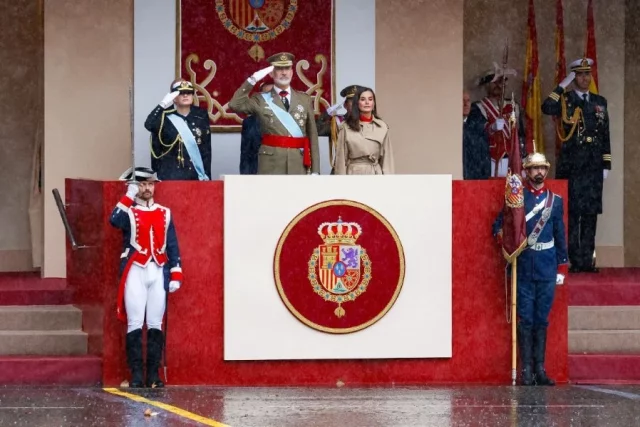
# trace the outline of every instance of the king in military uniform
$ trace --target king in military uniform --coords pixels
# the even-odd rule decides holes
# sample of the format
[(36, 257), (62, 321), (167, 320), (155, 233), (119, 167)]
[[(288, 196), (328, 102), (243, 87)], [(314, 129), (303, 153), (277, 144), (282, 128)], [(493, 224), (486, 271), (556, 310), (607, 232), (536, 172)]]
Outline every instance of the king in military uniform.
[[(514, 109), (518, 126), (518, 137), (523, 158), (526, 154), (524, 144), (524, 127), (523, 120), (518, 104), (506, 97), (503, 88), (507, 83), (509, 75), (516, 76), (516, 71), (512, 69), (504, 69), (494, 62), (494, 69), (487, 71), (479, 81), (477, 85), (486, 87), (486, 96), (480, 101), (473, 103), (466, 122), (470, 128), (483, 127), (488, 141), (491, 160), (491, 177), (506, 177), (509, 161), (508, 156), (511, 151), (511, 127), (507, 125), (513, 109)], [(474, 144), (479, 144), (481, 138), (476, 135)]]
[[(526, 157), (524, 165), (527, 176), (524, 192), (524, 203), (527, 239), (527, 246), (518, 257), (517, 284), (518, 345), (522, 363), (522, 385), (555, 385), (554, 381), (547, 376), (544, 365), (545, 358), (548, 317), (553, 303), (556, 285), (564, 284), (568, 266), (562, 198), (544, 187), (544, 182), (550, 166), (544, 155), (540, 153), (534, 153)], [(502, 211), (493, 225), (493, 234), (501, 244), (503, 221)]]
[(192, 83), (178, 79), (172, 83), (169, 91), (155, 109), (150, 113), (145, 122), (145, 128), (151, 132), (151, 160), (152, 168), (157, 172), (159, 179), (168, 180), (198, 180), (205, 181), (211, 179), (211, 137), (207, 110), (193, 105), (194, 97), (194, 89)]
[[(340, 96), (344, 98), (344, 101), (335, 104), (331, 106), (319, 116), (316, 122), (318, 135), (329, 137), (329, 156), (332, 168), (331, 174), (334, 174), (335, 158), (337, 143), (338, 129), (346, 120), (351, 111), (353, 98), (357, 92), (363, 88), (363, 86), (355, 85), (351, 85), (346, 87), (340, 92)], [(344, 114), (340, 114), (342, 106), (344, 109)]]
[[(569, 256), (572, 272), (598, 272), (597, 268), (593, 265), (597, 219), (597, 215), (602, 213), (602, 200), (603, 182), (611, 168), (611, 155), (607, 99), (589, 91), (593, 61), (588, 58), (582, 58), (570, 64), (571, 73), (560, 83), (543, 103), (542, 113), (559, 117), (558, 133), (563, 142), (557, 164), (556, 179), (567, 179), (569, 184)], [(571, 92), (565, 89), (573, 82), (575, 86)]]
[[(319, 174), (320, 161), (319, 156), (318, 137), (311, 97), (303, 92), (292, 90), (290, 85), (293, 74), (294, 55), (284, 52), (271, 56), (266, 60), (272, 65), (254, 73), (234, 94), (229, 104), (230, 108), (239, 113), (257, 115), (262, 132), (262, 142), (258, 154), (258, 174)], [(273, 78), (274, 86), (270, 92), (249, 95), (254, 85), (268, 75)]]

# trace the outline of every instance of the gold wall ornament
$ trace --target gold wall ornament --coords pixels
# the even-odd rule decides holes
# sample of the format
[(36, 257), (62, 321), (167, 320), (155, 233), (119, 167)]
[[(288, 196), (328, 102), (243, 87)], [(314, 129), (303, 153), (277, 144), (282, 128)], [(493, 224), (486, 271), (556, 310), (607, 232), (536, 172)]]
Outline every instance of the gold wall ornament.
[(317, 54), (314, 58), (315, 62), (321, 65), (320, 69), (316, 74), (316, 83), (313, 82), (303, 73), (310, 68), (310, 63), (306, 60), (301, 60), (296, 63), (296, 74), (303, 84), (307, 86), (305, 93), (309, 95), (313, 98), (313, 108), (316, 115), (321, 113), (320, 107), (321, 103), (326, 108), (332, 104), (323, 97), (324, 92), (322, 80), (325, 73), (328, 67), (328, 61), (325, 55)]

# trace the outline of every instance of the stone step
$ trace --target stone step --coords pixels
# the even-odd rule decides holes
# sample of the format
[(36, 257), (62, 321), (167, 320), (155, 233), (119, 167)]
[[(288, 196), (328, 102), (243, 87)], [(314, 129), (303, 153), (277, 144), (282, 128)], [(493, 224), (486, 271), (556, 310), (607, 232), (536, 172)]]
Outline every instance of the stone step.
[(59, 356), (55, 357), (39, 356), (0, 356), (0, 386), (52, 386), (56, 385), (71, 386), (97, 386), (101, 384), (102, 362), (101, 357), (85, 355), (86, 356)]
[(34, 306), (0, 306), (0, 331), (27, 331), (64, 330), (82, 330), (82, 311), (71, 305), (61, 305), (57, 306), (47, 305), (38, 305)]
[(568, 333), (568, 345), (570, 354), (640, 354), (640, 330), (570, 330)]
[(618, 384), (625, 383), (640, 384), (640, 355), (592, 354), (587, 355), (569, 354), (568, 360), (569, 376), (570, 382), (576, 384)]
[(0, 355), (35, 355), (58, 356), (87, 355), (87, 347), (88, 335), (80, 330), (59, 330), (55, 331), (39, 330), (30, 330), (28, 331), (0, 331)]
[(640, 306), (570, 306), (568, 309), (568, 322), (570, 331), (581, 330), (640, 330)]

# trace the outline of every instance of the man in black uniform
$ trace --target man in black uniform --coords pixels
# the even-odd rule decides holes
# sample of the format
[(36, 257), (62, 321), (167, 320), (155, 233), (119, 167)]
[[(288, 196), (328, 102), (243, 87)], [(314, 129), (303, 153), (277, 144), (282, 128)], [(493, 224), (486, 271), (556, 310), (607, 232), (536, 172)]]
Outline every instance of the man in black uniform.
[[(571, 272), (599, 272), (593, 264), (597, 219), (597, 215), (602, 213), (602, 198), (603, 182), (611, 168), (611, 155), (607, 99), (589, 91), (593, 59), (583, 58), (570, 63), (571, 72), (548, 97), (542, 105), (542, 113), (559, 117), (559, 127), (558, 132), (563, 142), (557, 163), (556, 178), (569, 180), (569, 258), (571, 265)], [(571, 91), (564, 91), (573, 82), (575, 88)]]
[[(489, 142), (485, 129), (485, 125), (479, 120), (468, 120), (471, 108), (471, 103), (469, 94), (465, 91), (463, 94), (463, 180), (485, 180), (490, 178), (491, 174), (491, 162)], [(476, 115), (477, 119), (481, 115)]]
[(149, 115), (145, 122), (145, 128), (151, 132), (151, 161), (152, 167), (157, 173), (158, 178), (162, 180), (196, 180), (207, 181), (211, 179), (211, 138), (208, 113), (205, 109), (193, 105), (194, 99), (194, 89), (191, 82), (176, 80), (171, 84), (169, 92)]

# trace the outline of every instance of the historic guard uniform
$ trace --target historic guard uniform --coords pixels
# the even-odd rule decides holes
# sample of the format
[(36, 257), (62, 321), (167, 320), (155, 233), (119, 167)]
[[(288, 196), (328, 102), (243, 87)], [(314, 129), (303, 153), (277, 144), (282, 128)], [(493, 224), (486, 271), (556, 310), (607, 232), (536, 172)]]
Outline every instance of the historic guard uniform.
[[(548, 174), (549, 164), (543, 154), (535, 153), (527, 157), (524, 167), (529, 177), (525, 185), (524, 196), (524, 206), (526, 217), (527, 246), (518, 257), (517, 266), (517, 284), (518, 343), (522, 364), (522, 381), (524, 385), (555, 385), (554, 381), (547, 377), (544, 367), (548, 318), (553, 303), (556, 284), (564, 284), (568, 265), (563, 214), (563, 202), (561, 197), (540, 185), (536, 188), (531, 181), (530, 168), (545, 167)], [(502, 235), (503, 219), (502, 211), (493, 225), (493, 235), (500, 240)], [(544, 176), (538, 178), (538, 184), (543, 184)]]
[(268, 74), (275, 68), (288, 70), (292, 68), (294, 57), (291, 53), (279, 53), (268, 58), (271, 66), (255, 72), (234, 94), (229, 104), (230, 108), (236, 112), (257, 115), (262, 132), (262, 142), (258, 154), (258, 174), (318, 174), (320, 165), (318, 141), (313, 104), (310, 96), (305, 93), (287, 88), (279, 88), (277, 79), (273, 78), (275, 84), (271, 92), (249, 95), (254, 85)]
[(208, 112), (204, 109), (191, 104), (189, 113), (185, 116), (179, 113), (173, 101), (178, 94), (194, 94), (194, 89), (191, 82), (181, 81), (173, 84), (170, 91), (155, 109), (150, 113), (145, 122), (145, 127), (151, 134), (151, 164), (161, 180), (198, 180), (205, 181), (211, 179), (211, 136)]
[(167, 292), (173, 292), (180, 288), (183, 278), (177, 237), (170, 209), (154, 202), (153, 195), (156, 187), (148, 184), (158, 182), (156, 173), (149, 168), (137, 167), (133, 175), (130, 168), (120, 178), (128, 181), (127, 192), (119, 201), (110, 218), (110, 223), (123, 232), (123, 249), (120, 259), (120, 277), (117, 304), (117, 315), (120, 320), (127, 322), (126, 350), (128, 363), (132, 376), (130, 387), (143, 387), (142, 329), (146, 313), (147, 339), (147, 387), (164, 387), (158, 375), (164, 342), (162, 322), (166, 306)]
[[(487, 87), (487, 96), (472, 105), (467, 121), (470, 128), (474, 128), (479, 125), (484, 127), (490, 151), (491, 163), (491, 177), (505, 177), (508, 169), (508, 156), (511, 151), (511, 128), (508, 124), (513, 108), (518, 122), (518, 136), (521, 146), (521, 153), (524, 157), (526, 153), (524, 145), (524, 123), (518, 104), (505, 96), (502, 91), (502, 85), (503, 79), (507, 79), (509, 75), (516, 75), (515, 70), (511, 69), (504, 70), (494, 63), (494, 69), (487, 72), (479, 81), (479, 85)], [(473, 142), (477, 144), (478, 140)]]
[[(344, 98), (344, 101), (331, 106), (321, 114), (316, 121), (317, 130), (319, 136), (329, 137), (329, 156), (332, 169), (331, 174), (334, 174), (336, 150), (339, 129), (346, 120), (351, 110), (351, 106), (353, 102), (353, 98), (358, 91), (365, 87), (357, 85), (351, 85), (342, 89), (340, 96)], [(344, 111), (340, 111), (343, 106)]]
[(568, 179), (569, 189), (569, 256), (572, 272), (597, 272), (593, 260), (597, 220), (597, 215), (603, 212), (602, 201), (603, 181), (611, 167), (611, 154), (607, 100), (603, 97), (587, 90), (576, 89), (566, 92), (565, 88), (570, 84), (576, 74), (590, 75), (593, 59), (583, 58), (570, 64), (571, 73), (549, 96), (542, 105), (542, 113), (559, 117), (558, 133), (563, 142), (556, 168), (556, 179)]

